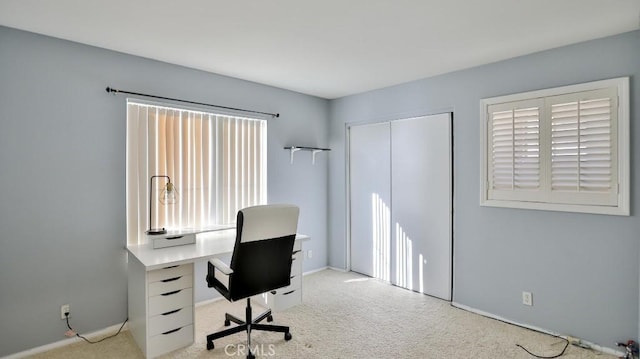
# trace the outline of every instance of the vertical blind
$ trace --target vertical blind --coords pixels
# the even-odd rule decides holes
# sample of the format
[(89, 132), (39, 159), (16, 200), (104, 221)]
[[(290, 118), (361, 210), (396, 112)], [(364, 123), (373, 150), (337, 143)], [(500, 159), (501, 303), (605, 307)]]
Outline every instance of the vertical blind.
[(234, 223), (237, 211), (243, 207), (266, 203), (266, 121), (148, 104), (139, 102), (127, 101), (127, 223), (128, 245), (144, 242), (144, 233), (149, 227), (149, 178), (154, 175), (168, 175), (178, 191), (178, 198), (175, 204), (163, 205), (157, 200), (167, 180), (160, 178), (154, 183), (152, 223), (154, 227), (164, 227), (168, 229), (205, 228), (209, 226)]

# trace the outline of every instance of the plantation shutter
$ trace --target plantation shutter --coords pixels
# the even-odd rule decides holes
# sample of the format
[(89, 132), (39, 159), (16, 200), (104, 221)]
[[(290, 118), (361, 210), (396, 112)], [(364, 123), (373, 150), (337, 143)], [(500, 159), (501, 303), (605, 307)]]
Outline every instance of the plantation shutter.
[(617, 124), (617, 98), (615, 90), (604, 89), (551, 97), (547, 99), (551, 120), (551, 201), (558, 203), (585, 203), (607, 205), (617, 204), (617, 146), (616, 142)]
[(486, 206), (621, 215), (629, 215), (630, 132), (629, 77), (619, 78), (495, 97), (481, 100), (482, 132), (481, 205)]
[(489, 197), (495, 199), (539, 200), (539, 191), (541, 187), (540, 150), (540, 113), (542, 109), (542, 102), (538, 100), (529, 100), (492, 105), (488, 107), (490, 147), (489, 176)]

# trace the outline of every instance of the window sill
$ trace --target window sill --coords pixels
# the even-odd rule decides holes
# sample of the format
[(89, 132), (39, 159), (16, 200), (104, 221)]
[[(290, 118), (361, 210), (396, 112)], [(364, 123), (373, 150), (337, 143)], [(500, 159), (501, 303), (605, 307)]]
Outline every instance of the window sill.
[(595, 214), (613, 215), (622, 216), (630, 216), (629, 205), (608, 206), (586, 205), (564, 204), (518, 201), (494, 200), (482, 199), (479, 206), (488, 207), (510, 208), (519, 209), (526, 209), (567, 212), (571, 212)]

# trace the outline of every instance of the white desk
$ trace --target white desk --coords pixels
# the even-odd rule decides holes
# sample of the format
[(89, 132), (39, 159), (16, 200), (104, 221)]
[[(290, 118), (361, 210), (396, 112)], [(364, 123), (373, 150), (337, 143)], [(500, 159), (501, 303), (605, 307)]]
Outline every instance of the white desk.
[[(193, 343), (195, 334), (194, 297), (193, 291), (195, 280), (205, 281), (205, 278), (194, 278), (194, 262), (233, 252), (235, 241), (235, 229), (219, 231), (206, 233), (193, 244), (157, 249), (153, 249), (151, 243), (127, 246), (129, 254), (128, 265), (128, 304), (129, 328), (135, 340), (147, 358), (152, 358)], [(296, 289), (297, 295), (287, 297), (287, 305), (296, 304), (288, 298), (301, 298), (301, 263), (302, 259), (301, 242), (309, 239), (309, 236), (297, 234), (294, 250), (294, 257), (297, 261), (296, 274), (298, 287), (292, 286), (292, 290), (282, 292), (289, 293)], [(276, 305), (277, 300), (270, 298), (271, 303), (263, 303), (269, 306)]]

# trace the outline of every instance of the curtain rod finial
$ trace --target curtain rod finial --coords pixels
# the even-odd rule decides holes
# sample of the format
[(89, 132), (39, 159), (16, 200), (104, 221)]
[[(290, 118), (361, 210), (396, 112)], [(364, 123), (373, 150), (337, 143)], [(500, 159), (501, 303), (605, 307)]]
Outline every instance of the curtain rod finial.
[(274, 116), (274, 117), (279, 118), (280, 116), (279, 112), (278, 114), (277, 112)]

